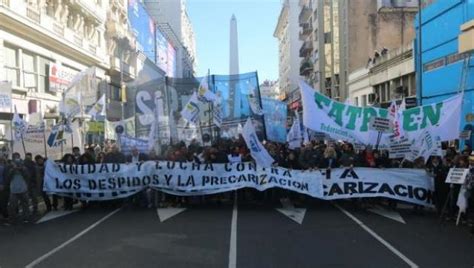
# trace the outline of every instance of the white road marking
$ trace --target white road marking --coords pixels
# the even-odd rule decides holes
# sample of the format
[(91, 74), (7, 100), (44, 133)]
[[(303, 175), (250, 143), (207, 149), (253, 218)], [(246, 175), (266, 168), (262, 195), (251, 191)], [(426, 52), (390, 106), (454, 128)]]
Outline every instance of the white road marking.
[(47, 213), (40, 219), (35, 223), (38, 224), (44, 222), (61, 217), (80, 211), (77, 209), (73, 209), (75, 210), (67, 211), (51, 211)]
[(391, 210), (386, 209), (381, 206), (377, 205), (375, 207), (368, 209), (367, 210), (374, 213), (379, 215), (393, 220), (401, 223), (406, 224), (406, 223), (403, 218), (397, 211)]
[(386, 241), (381, 237), (374, 231), (367, 226), (361, 221), (353, 215), (338, 205), (336, 204), (332, 204), (336, 207), (347, 216), (350, 218), (373, 237), (386, 247), (393, 253), (396, 255), (410, 266), (414, 268), (419, 266), (412, 261), (407, 257), (399, 251), (388, 242)]
[(284, 208), (276, 208), (277, 211), (288, 217), (292, 220), (296, 222), (301, 225), (304, 219), (305, 214), (307, 209), (303, 208), (295, 208), (290, 199), (286, 198), (281, 198), (280, 201), (283, 207)]
[(90, 231), (109, 218), (121, 210), (121, 208), (118, 208), (105, 216), (82, 231), (63, 243), (37, 259), (25, 266), (27, 268), (31, 268), (39, 264), (46, 259), (62, 249)]
[(172, 217), (186, 210), (186, 208), (157, 208), (157, 213), (161, 223)]
[(234, 192), (234, 203), (232, 216), (231, 225), (230, 243), (229, 252), (229, 263), (228, 267), (231, 268), (235, 268), (237, 263), (237, 211), (238, 213), (237, 208), (238, 207), (237, 202), (237, 192)]

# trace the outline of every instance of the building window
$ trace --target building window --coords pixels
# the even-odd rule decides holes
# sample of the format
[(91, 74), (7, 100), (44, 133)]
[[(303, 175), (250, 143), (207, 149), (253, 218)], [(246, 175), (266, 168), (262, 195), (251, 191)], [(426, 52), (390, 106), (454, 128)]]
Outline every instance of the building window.
[(119, 101), (121, 100), (120, 95), (121, 95), (120, 93), (121, 91), (119, 86), (111, 85), (110, 84), (109, 90), (110, 88), (109, 95), (110, 100), (115, 101)]
[(325, 32), (324, 35), (324, 40), (325, 44), (329, 44), (332, 43), (332, 36), (331, 32)]
[(39, 65), (39, 73), (38, 80), (39, 78), (38, 85), (38, 92), (47, 92), (54, 93), (49, 91), (49, 72), (50, 60), (42, 57), (38, 57)]
[(354, 100), (354, 102), (355, 106), (359, 106), (359, 97), (355, 97)]
[(23, 84), (25, 88), (32, 88), (36, 89), (37, 88), (37, 84), (36, 61), (35, 56), (31, 54), (23, 52), (22, 54), (23, 74), (23, 80), (24, 84)]
[(19, 79), (20, 73), (18, 57), (18, 49), (7, 47), (5, 47), (5, 76), (5, 80), (11, 82), (13, 86), (15, 86), (19, 87), (20, 77)]

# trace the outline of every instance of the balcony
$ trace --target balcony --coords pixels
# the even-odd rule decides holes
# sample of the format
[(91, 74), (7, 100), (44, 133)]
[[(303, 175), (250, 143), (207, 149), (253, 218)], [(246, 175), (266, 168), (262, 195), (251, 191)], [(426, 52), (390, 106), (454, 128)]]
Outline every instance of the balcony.
[(313, 49), (313, 45), (311, 41), (305, 41), (301, 47), (299, 51), (299, 56), (303, 58), (307, 56), (312, 50)]
[(307, 22), (312, 13), (312, 9), (309, 7), (305, 5), (306, 6), (303, 6), (299, 15), (299, 23), (302, 24)]
[(3, 6), (1, 5), (9, 7), (10, 5), (10, 0), (0, 0), (0, 6)]
[(99, 22), (104, 22), (106, 19), (106, 10), (94, 2), (96, 1), (86, 0), (70, 0), (70, 3), (81, 11), (81, 12), (89, 17), (94, 18)]
[(299, 39), (302, 40), (306, 40), (307, 36), (312, 32), (312, 24), (310, 23), (302, 23), (304, 24), (300, 24), (301, 30), (299, 34)]
[(308, 76), (313, 70), (313, 64), (310, 60), (306, 59), (304, 59), (301, 61), (300, 70), (300, 75), (304, 76)]
[(26, 13), (28, 18), (35, 22), (39, 24), (40, 22), (40, 15), (38, 11), (31, 8), (32, 7), (27, 7), (27, 13)]
[(117, 75), (120, 75), (121, 70), (122, 71), (124, 76), (124, 81), (128, 82), (126, 81), (132, 80), (136, 78), (135, 72), (135, 68), (132, 66), (124, 62), (121, 67), (121, 62), (119, 58), (111, 55), (110, 60), (110, 68), (113, 73)]

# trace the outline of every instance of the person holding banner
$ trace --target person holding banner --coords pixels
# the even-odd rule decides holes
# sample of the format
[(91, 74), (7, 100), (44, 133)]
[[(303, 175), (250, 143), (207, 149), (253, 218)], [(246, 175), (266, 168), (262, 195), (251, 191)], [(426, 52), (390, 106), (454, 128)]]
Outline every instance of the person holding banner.
[[(43, 189), (44, 179), (45, 170), (44, 159), (41, 155), (36, 155), (35, 158), (36, 165), (35, 166), (35, 170), (36, 180), (38, 183), (38, 190), (41, 194), (41, 196), (46, 206), (47, 212), (49, 212), (52, 210), (52, 206), (51, 201), (49, 197), (44, 191)], [(56, 196), (56, 201), (55, 208), (57, 208), (57, 198)]]

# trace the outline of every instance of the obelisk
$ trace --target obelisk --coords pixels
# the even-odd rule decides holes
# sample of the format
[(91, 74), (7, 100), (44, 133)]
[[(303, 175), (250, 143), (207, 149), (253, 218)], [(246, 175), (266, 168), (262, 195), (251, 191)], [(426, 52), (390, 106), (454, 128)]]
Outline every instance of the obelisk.
[[(233, 14), (230, 21), (230, 25), (229, 62), (229, 74), (232, 76), (237, 76), (239, 73), (239, 65), (238, 46), (238, 42), (237, 23), (235, 15)], [(231, 77), (229, 85), (229, 101), (230, 107), (229, 111), (232, 113), (233, 117), (241, 117), (241, 94), (240, 90), (237, 86), (238, 77)]]

